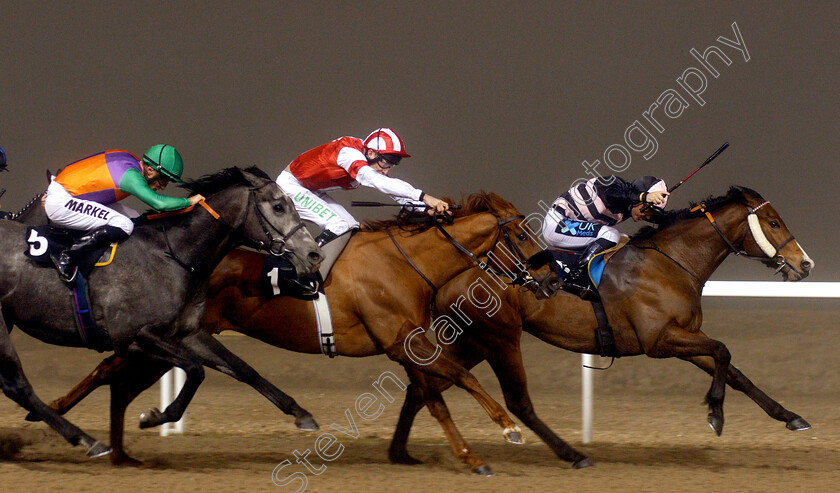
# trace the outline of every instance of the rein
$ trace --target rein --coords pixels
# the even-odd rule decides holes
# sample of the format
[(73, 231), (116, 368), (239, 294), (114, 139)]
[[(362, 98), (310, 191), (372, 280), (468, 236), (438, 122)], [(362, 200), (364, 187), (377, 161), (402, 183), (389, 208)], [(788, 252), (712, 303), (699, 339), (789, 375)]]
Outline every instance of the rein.
[[(188, 213), (195, 209), (196, 205), (201, 205), (214, 219), (218, 220), (230, 228), (231, 226), (225, 222), (217, 212), (203, 200), (195, 204), (191, 205), (183, 209), (150, 215), (145, 218), (151, 220), (174, 216)], [(174, 261), (188, 272), (192, 273), (195, 269), (195, 267), (181, 260), (175, 252), (170, 243), (165, 225), (163, 227), (164, 239), (167, 249), (166, 255), (173, 259)]]
[[(490, 272), (498, 276), (506, 277), (511, 280), (511, 285), (520, 285), (524, 286), (530, 283), (537, 284), (526, 269), (524, 276), (520, 274), (513, 276), (504, 271), (500, 272), (492, 268), (489, 263), (481, 260), (449, 234), (437, 220), (433, 223), (449, 242), (469, 258), (474, 261), (479, 268), (485, 272)], [(495, 249), (499, 242), (499, 238), (503, 237), (507, 245), (524, 265), (526, 261), (521, 251), (513, 242), (504, 226), (515, 220), (524, 219), (524, 215), (517, 215), (504, 220), (496, 216), (499, 230), (492, 246), (487, 255)], [(430, 305), (431, 313), (434, 313), (436, 296), (438, 289), (434, 284), (418, 267), (398, 243), (390, 228), (386, 232), (398, 250), (410, 265), (432, 289), (433, 295)]]
[(41, 200), (45, 193), (39, 193), (33, 197), (30, 201), (23, 206), (21, 210), (16, 213), (12, 214), (7, 218), (15, 220), (25, 212), (31, 207), (38, 201)]
[[(529, 283), (535, 283), (533, 277), (525, 269), (525, 275), (517, 274), (513, 276), (504, 271), (500, 272), (492, 268), (488, 262), (482, 261), (447, 232), (440, 223), (436, 221), (435, 226), (444, 236), (449, 242), (468, 257), (474, 261), (481, 270), (495, 274), (497, 276), (505, 277), (511, 280), (511, 285), (525, 285)], [(493, 244), (493, 246), (488, 252), (488, 256), (496, 248), (500, 236), (504, 237), (506, 245), (517, 255), (518, 259), (524, 266), (527, 261), (521, 251), (512, 241), (504, 226), (513, 221), (520, 219), (524, 219), (524, 215), (517, 215), (504, 220), (498, 217), (496, 217), (499, 228), (496, 239)]]
[(435, 313), (436, 303), (436, 297), (438, 289), (434, 284), (419, 268), (411, 259), (398, 243), (390, 228), (385, 230), (398, 250), (403, 256), (409, 264), (431, 288), (433, 292), (433, 295), (429, 305), (430, 313)]

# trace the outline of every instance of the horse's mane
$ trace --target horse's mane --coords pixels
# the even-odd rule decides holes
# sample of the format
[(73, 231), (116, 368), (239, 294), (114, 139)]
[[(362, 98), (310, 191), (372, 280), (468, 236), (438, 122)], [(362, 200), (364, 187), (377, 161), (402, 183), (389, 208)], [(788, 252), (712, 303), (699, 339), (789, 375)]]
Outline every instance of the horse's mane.
[[(459, 209), (452, 209), (455, 219), (485, 212), (498, 212), (515, 209), (515, 206), (495, 193), (482, 191), (463, 197), (457, 203), (462, 207)], [(395, 226), (399, 226), (405, 229), (405, 225), (400, 221), (400, 217), (394, 219), (365, 221), (362, 225), (361, 230), (366, 232), (381, 231)], [(419, 232), (431, 228), (434, 224), (430, 217), (428, 222), (422, 222), (410, 225), (409, 229), (414, 232)], [(451, 204), (455, 201), (448, 198), (441, 199)], [(418, 213), (417, 217), (429, 217), (424, 213)]]
[[(270, 181), (271, 179), (264, 171), (255, 166), (244, 169), (237, 167), (232, 167), (221, 170), (215, 173), (205, 175), (195, 180), (188, 180), (178, 187), (188, 190), (193, 194), (200, 194), (207, 197), (233, 186), (240, 185), (252, 185), (244, 173), (246, 172)], [(178, 222), (187, 216), (181, 214), (162, 214), (158, 217), (159, 212), (152, 210), (148, 210), (142, 215), (134, 220), (136, 224), (140, 224), (165, 220)], [(149, 218), (150, 214), (153, 218)]]
[(37, 194), (31, 199), (16, 213), (12, 217), (13, 219), (17, 218), (30, 209), (34, 205), (38, 203), (45, 194), (45, 191)]
[[(657, 227), (647, 226), (641, 229), (635, 234), (631, 236), (631, 241), (639, 241), (648, 238), (654, 234), (684, 221), (703, 216), (705, 213), (699, 210), (691, 211), (699, 203), (691, 202), (688, 208), (660, 213), (657, 221)], [(726, 195), (715, 197), (710, 196), (706, 199), (700, 202), (705, 205), (705, 211), (712, 212), (732, 203), (745, 203), (749, 196), (760, 200), (764, 200), (762, 196), (757, 192), (749, 188), (738, 186), (731, 186)]]
[(206, 196), (208, 196), (235, 185), (242, 184), (250, 185), (250, 183), (243, 173), (246, 172), (268, 180), (272, 180), (267, 174), (256, 166), (252, 166), (244, 170), (237, 167), (233, 167), (227, 168), (212, 174), (205, 175), (195, 180), (189, 180), (179, 186), (193, 193), (197, 193)]

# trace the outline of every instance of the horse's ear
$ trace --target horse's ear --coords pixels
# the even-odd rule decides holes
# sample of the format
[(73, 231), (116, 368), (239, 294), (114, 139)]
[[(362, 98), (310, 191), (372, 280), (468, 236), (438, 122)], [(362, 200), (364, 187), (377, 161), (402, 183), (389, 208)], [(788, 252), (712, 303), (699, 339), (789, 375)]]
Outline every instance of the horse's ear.
[(241, 171), (243, 176), (252, 186), (257, 187), (264, 185), (266, 180), (271, 181), (269, 175), (259, 168), (254, 166), (248, 168)]
[(729, 192), (736, 192), (740, 197), (742, 201), (746, 203), (748, 201), (752, 198), (759, 201), (763, 201), (765, 199), (758, 192), (752, 189), (746, 187), (740, 186), (732, 186)]

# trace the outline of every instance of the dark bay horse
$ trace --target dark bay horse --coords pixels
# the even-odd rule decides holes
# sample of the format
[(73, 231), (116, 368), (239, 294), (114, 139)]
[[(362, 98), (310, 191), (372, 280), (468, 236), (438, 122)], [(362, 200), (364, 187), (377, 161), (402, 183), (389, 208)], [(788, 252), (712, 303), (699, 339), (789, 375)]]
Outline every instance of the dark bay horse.
[[(785, 423), (789, 430), (807, 429), (811, 426), (798, 415), (789, 411), (764, 393), (730, 363), (730, 353), (722, 342), (710, 338), (700, 328), (702, 322), (701, 295), (704, 283), (730, 253), (742, 251), (780, 270), (784, 278), (796, 281), (807, 277), (814, 264), (794, 239), (774, 208), (757, 193), (749, 189), (732, 187), (726, 196), (708, 200), (703, 209), (675, 211), (668, 222), (658, 228), (643, 230), (609, 260), (599, 289), (622, 356), (645, 355), (655, 358), (677, 357), (692, 363), (712, 376), (713, 381), (706, 398), (710, 410), (709, 423), (719, 436), (722, 432), (725, 383), (746, 394), (771, 417)], [(462, 320), (463, 334), (452, 344), (445, 347), (447, 356), (469, 369), (487, 359), (500, 382), (508, 409), (541, 437), (561, 459), (571, 462), (577, 467), (589, 459), (556, 435), (536, 414), (529, 396), (520, 347), (522, 329), (552, 345), (580, 353), (599, 354), (594, 331), (598, 326), (590, 303), (569, 295), (556, 296), (550, 300), (538, 301), (528, 293), (506, 290), (498, 293), (502, 308), (492, 316), (468, 304), (454, 305), (465, 288), (482, 275), (475, 268), (462, 274), (439, 291), (436, 305), (456, 320)], [(423, 388), (410, 386), (389, 451), (390, 459), (396, 463), (418, 463), (408, 453), (406, 446), (413, 419), (423, 404)], [(447, 436), (457, 438), (452, 446), (469, 450), (451, 420)], [(427, 384), (435, 393), (445, 390), (450, 383), (437, 379)]]
[[(204, 376), (202, 364), (236, 375), (242, 374), (241, 361), (211, 337), (198, 330), (210, 275), (224, 255), (243, 242), (286, 256), (300, 273), (313, 272), (320, 262), (320, 252), (312, 238), (302, 225), (291, 201), (265, 173), (257, 169), (229, 168), (187, 184), (187, 188), (206, 197), (206, 205), (184, 213), (138, 223), (131, 238), (121, 244), (118, 254), (108, 268), (94, 269), (90, 276), (90, 294), (93, 301), (92, 316), (98, 326), (107, 330), (114, 353), (127, 361), (154, 362), (184, 369), (188, 377), (183, 389), (167, 410), (145, 414), (141, 425), (151, 426), (179, 419)], [(73, 445), (82, 444), (91, 456), (109, 453), (109, 449), (70, 423), (36, 397), (24, 374), (9, 335), (12, 325), (45, 342), (72, 347), (85, 347), (83, 340), (75, 327), (74, 312), (67, 288), (52, 269), (38, 267), (24, 253), (28, 248), (25, 236), (27, 225), (14, 221), (0, 220), (0, 248), (5, 253), (0, 259), (0, 378), (4, 393), (27, 410), (36, 419), (43, 420)], [(279, 391), (275, 398), (284, 411), (311, 422), (311, 415), (296, 404), (293, 399)]]
[[(506, 439), (515, 443), (521, 442), (519, 429), (500, 406), (486, 392), (471, 373), (440, 354), (440, 350), (415, 329), (429, 327), (431, 320), (429, 305), (435, 291), (408, 262), (395, 244), (399, 246), (437, 289), (476, 264), (433, 228), (411, 232), (394, 230), (395, 242), (387, 235), (393, 224), (385, 223), (355, 234), (334, 266), (325, 284), (326, 295), (330, 303), (337, 353), (344, 356), (361, 357), (383, 354), (404, 366), (415, 385), (423, 385), (422, 374), (439, 377), (469, 391), (503, 430)], [(298, 352), (321, 354), (312, 302), (285, 297), (266, 299), (260, 296), (259, 285), (264, 255), (238, 249), (227, 256), (213, 274), (202, 327), (210, 333), (233, 330), (282, 348)], [(515, 220), (522, 217), (513, 205), (494, 194), (481, 193), (470, 197), (452, 224), (443, 228), (476, 256), (496, 251), (497, 268), (511, 272), (516, 270), (499, 251), (506, 246), (523, 260), (541, 249)], [(166, 371), (168, 367), (133, 369), (119, 358), (109, 358), (66, 396), (52, 404), (64, 413), (97, 386), (114, 381), (126, 381), (126, 371), (138, 376), (136, 387), (129, 391), (120, 389), (122, 402), (116, 402), (112, 383), (112, 456), (127, 457), (117, 446), (122, 444), (123, 417), (127, 404)], [(447, 419), (447, 410), (436, 401), (428, 401), (432, 413), (441, 420)], [(455, 453), (474, 469), (483, 470), (484, 462), (468, 460), (459, 449)]]

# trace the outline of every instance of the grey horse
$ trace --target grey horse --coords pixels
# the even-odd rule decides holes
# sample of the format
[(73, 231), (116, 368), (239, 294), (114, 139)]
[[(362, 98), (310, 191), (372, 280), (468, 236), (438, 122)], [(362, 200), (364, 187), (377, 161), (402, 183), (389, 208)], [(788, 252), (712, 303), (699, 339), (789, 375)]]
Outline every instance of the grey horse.
[[(263, 248), (276, 255), (284, 255), (301, 275), (316, 271), (321, 260), (321, 253), (311, 236), (301, 224), (292, 202), (266, 174), (257, 168), (229, 168), (184, 185), (190, 190), (206, 197), (207, 211), (199, 206), (187, 213), (139, 222), (130, 238), (120, 245), (116, 257), (110, 266), (93, 270), (89, 278), (93, 317), (99, 327), (106, 327), (115, 353), (127, 359), (153, 361), (181, 368), (187, 373), (185, 385), (174, 401), (162, 412), (153, 410), (142, 417), (141, 427), (154, 426), (180, 418), (204, 377), (204, 365), (244, 380), (243, 374), (253, 379), (248, 367), (213, 338), (204, 336), (199, 327), (209, 277), (215, 267), (229, 251), (241, 244)], [(39, 267), (23, 253), (29, 248), (24, 238), (28, 226), (17, 221), (0, 220), (0, 281), (0, 383), (5, 394), (28, 411), (36, 419), (43, 420), (73, 445), (84, 445), (89, 456), (109, 454), (110, 448), (89, 436), (38, 399), (24, 374), (9, 335), (12, 325), (47, 343), (72, 347), (84, 347), (84, 343), (74, 324), (74, 311), (67, 288), (52, 269)], [(299, 426), (317, 427), (311, 415), (286, 394), (274, 388), (272, 401), (286, 413), (296, 416)]]

